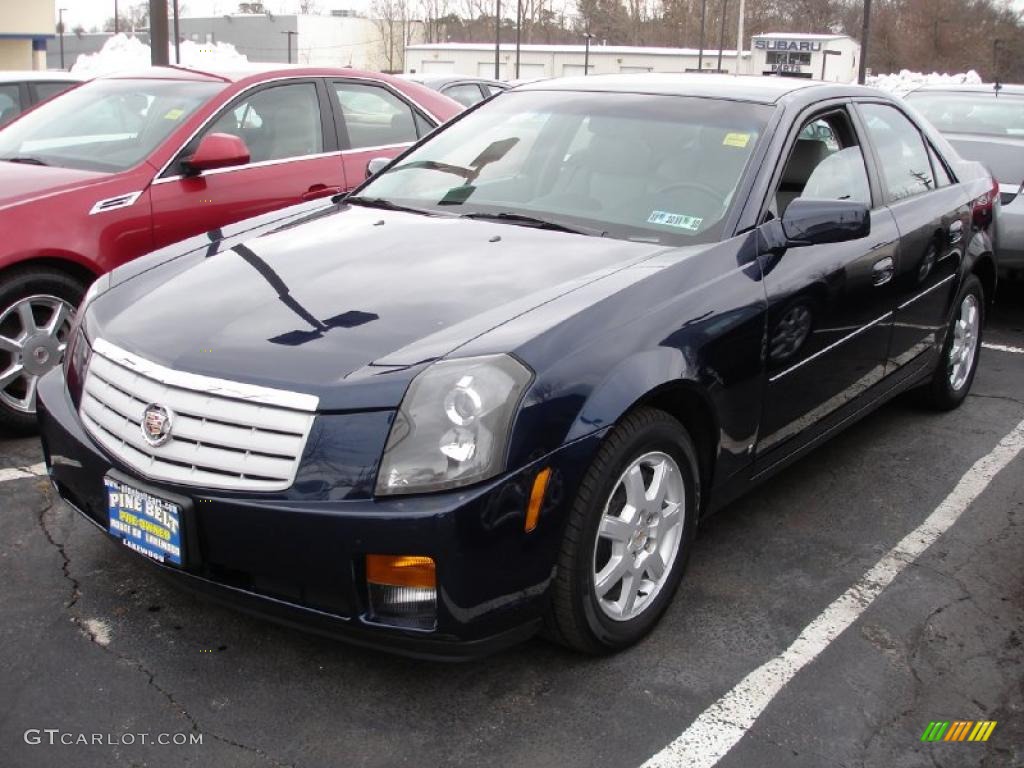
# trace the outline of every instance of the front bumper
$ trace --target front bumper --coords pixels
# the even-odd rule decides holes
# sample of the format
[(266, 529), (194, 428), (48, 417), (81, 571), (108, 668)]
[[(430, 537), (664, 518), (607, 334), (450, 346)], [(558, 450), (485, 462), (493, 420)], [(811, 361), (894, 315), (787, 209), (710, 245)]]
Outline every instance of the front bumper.
[[(145, 491), (185, 501), (182, 526), (186, 561), (181, 568), (146, 560), (175, 582), (237, 607), (284, 623), (417, 657), (460, 659), (484, 655), (528, 637), (538, 630), (570, 503), (602, 436), (597, 433), (567, 445), (518, 471), (474, 487), (443, 493), (382, 499), (299, 500), (265, 494), (240, 495), (149, 481), (106, 455), (85, 432), (67, 392), (60, 368), (44, 376), (38, 387), (38, 411), (44, 454), (51, 479), (60, 496), (105, 532), (109, 523), (104, 476), (112, 472)], [(437, 618), (434, 630), (401, 629), (374, 622), (370, 615), (364, 572), (365, 554), (430, 555), (437, 564)], [(523, 532), (526, 508), (534, 476), (543, 467), (553, 468), (538, 526), (530, 533)]]

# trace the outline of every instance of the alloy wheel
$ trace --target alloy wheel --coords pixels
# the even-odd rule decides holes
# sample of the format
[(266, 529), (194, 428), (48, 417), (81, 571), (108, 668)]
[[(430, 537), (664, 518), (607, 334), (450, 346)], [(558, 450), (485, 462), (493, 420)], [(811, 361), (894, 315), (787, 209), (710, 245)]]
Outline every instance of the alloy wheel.
[(632, 461), (618, 479), (605, 505), (598, 529), (592, 571), (594, 592), (601, 611), (614, 621), (627, 621), (638, 616), (652, 603), (667, 580), (680, 549), (686, 516), (684, 478), (675, 460), (664, 452), (649, 452)]
[(21, 413), (35, 412), (36, 390), (39, 377), (59, 364), (64, 354), (74, 312), (74, 306), (59, 297), (49, 295), (33, 295), (17, 301), (0, 313), (0, 404)]
[(980, 337), (980, 309), (977, 297), (971, 292), (963, 297), (953, 328), (954, 338), (948, 354), (949, 380), (953, 390), (958, 391), (965, 385), (972, 371)]

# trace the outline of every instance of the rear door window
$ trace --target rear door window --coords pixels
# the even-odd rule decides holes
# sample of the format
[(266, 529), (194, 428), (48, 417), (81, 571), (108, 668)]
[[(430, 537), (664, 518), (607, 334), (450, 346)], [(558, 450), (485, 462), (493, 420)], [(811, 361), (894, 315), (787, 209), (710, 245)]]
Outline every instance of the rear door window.
[(0, 125), (3, 125), (12, 120), (22, 111), (21, 102), (19, 92), (19, 86), (16, 84), (0, 84)]
[(463, 83), (451, 86), (445, 89), (443, 93), (466, 107), (470, 107), (481, 101), (483, 97), (479, 88), (475, 83)]
[(895, 107), (879, 104), (860, 104), (860, 110), (864, 116), (868, 134), (880, 161), (883, 185), (890, 201), (897, 201), (933, 190), (936, 185), (925, 143), (917, 127)]
[(386, 146), (414, 142), (419, 138), (415, 112), (409, 104), (384, 87), (350, 82), (334, 82), (332, 85), (348, 136), (348, 149), (357, 149)]
[(70, 82), (37, 82), (30, 85), (34, 93), (34, 102), (39, 102), (44, 101), (65, 91), (75, 84)]

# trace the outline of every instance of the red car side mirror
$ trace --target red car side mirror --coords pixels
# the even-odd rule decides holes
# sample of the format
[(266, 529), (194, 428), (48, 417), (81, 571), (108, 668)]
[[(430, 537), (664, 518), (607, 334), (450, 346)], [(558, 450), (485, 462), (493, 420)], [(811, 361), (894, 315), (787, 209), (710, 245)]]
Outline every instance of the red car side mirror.
[(250, 161), (250, 153), (244, 141), (240, 138), (234, 135), (223, 133), (212, 133), (205, 136), (200, 142), (194, 154), (182, 161), (186, 171), (193, 173), (209, 170), (245, 164)]

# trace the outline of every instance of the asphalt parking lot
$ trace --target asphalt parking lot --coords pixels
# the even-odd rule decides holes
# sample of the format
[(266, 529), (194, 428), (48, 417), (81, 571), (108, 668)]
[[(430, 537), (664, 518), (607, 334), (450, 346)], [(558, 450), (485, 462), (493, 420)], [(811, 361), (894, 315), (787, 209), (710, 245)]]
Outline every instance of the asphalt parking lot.
[[(972, 468), (1024, 419), (1024, 284), (1004, 286), (992, 317), (972, 395), (960, 411), (939, 415), (920, 410), (908, 396), (888, 405), (705, 524), (686, 580), (666, 617), (643, 644), (612, 658), (578, 657), (538, 640), (483, 661), (454, 665), (405, 660), (282, 628), (197, 600), (163, 583), (151, 568), (56, 501), (45, 477), (12, 469), (38, 466), (42, 456), (35, 440), (0, 438), (0, 760), (4, 766), (459, 766), (637, 768), (660, 752), (657, 764), (741, 766), (1024, 766), (1024, 453), (1018, 453), (989, 481), (973, 481)], [(768, 696), (751, 727), (734, 723), (738, 744), (716, 763), (664, 749), (751, 673), (782, 654), (813, 621), (962, 485), (962, 477), (974, 489), (961, 517), (871, 600), (864, 599), (854, 622)], [(922, 731), (933, 721), (997, 721), (986, 743), (921, 742)], [(202, 744), (143, 744), (142, 733), (202, 735)], [(102, 734), (102, 743), (80, 744), (80, 735)], [(52, 745), (45, 729), (58, 729)]]

